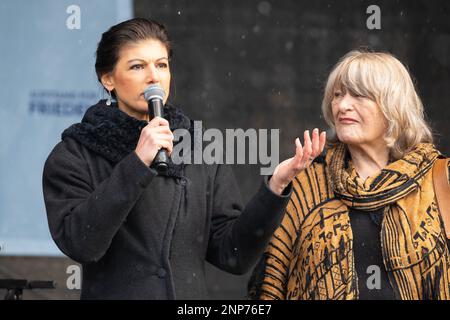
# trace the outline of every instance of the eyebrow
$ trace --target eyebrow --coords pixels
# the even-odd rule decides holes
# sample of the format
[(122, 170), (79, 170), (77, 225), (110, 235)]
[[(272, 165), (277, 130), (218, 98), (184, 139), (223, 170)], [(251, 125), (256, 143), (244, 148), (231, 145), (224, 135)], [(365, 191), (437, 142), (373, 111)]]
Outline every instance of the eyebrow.
[[(126, 62), (128, 63), (132, 63), (130, 62), (136, 61), (147, 62), (143, 59), (132, 59), (128, 61)], [(166, 57), (162, 57), (157, 59), (154, 61), (166, 60), (170, 60)]]

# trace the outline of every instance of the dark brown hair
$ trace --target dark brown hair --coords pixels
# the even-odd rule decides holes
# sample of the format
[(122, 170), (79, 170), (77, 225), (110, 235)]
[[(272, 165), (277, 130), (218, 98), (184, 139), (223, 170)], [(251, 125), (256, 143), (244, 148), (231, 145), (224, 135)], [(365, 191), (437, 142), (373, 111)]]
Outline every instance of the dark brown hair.
[[(105, 74), (111, 72), (114, 68), (119, 59), (119, 52), (124, 46), (141, 41), (151, 39), (159, 40), (166, 48), (170, 59), (172, 56), (172, 51), (168, 33), (165, 26), (153, 20), (142, 18), (135, 18), (120, 23), (111, 27), (110, 29), (103, 33), (97, 48), (95, 68), (98, 80), (101, 84), (101, 77)], [(115, 97), (114, 91), (113, 96)]]

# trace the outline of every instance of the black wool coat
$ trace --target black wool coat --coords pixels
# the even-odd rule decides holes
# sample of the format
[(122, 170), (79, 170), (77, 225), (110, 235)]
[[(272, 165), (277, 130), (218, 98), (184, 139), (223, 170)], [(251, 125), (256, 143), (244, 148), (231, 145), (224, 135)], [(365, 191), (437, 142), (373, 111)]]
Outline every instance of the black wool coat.
[[(116, 105), (108, 106), (102, 100), (87, 110), (81, 123), (76, 124), (64, 131), (61, 142), (56, 145), (45, 163), (43, 175), (43, 190), (49, 226), (52, 237), (62, 252), (83, 266), (81, 299), (204, 299), (208, 297), (205, 279), (205, 260), (221, 269), (234, 274), (242, 274), (248, 271), (263, 252), (272, 234), (280, 223), (291, 192), (291, 184), (280, 197), (269, 190), (266, 178), (257, 192), (244, 208), (237, 183), (228, 165), (170, 165), (169, 173), (162, 175), (143, 163), (134, 152), (141, 130), (147, 123), (129, 116), (118, 109)], [(173, 130), (181, 127), (192, 132), (193, 122), (175, 107), (165, 105), (164, 112)]]

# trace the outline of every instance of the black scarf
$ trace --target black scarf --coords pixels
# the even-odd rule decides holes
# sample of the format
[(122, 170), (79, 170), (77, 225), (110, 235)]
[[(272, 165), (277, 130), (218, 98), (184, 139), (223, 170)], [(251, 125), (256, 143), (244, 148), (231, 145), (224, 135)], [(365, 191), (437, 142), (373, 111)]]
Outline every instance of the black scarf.
[[(140, 136), (141, 131), (149, 122), (140, 120), (130, 116), (118, 108), (116, 102), (107, 107), (106, 100), (100, 100), (97, 104), (90, 107), (86, 112), (81, 122), (73, 125), (66, 129), (62, 134), (62, 140), (69, 137), (74, 139), (90, 150), (100, 155), (113, 163), (117, 163), (135, 149)], [(164, 118), (169, 121), (171, 131), (182, 128), (190, 131), (193, 138), (193, 121), (183, 114), (181, 110), (167, 103), (163, 109)], [(170, 162), (168, 171), (162, 175), (174, 177), (184, 177), (184, 164), (177, 165)], [(174, 147), (177, 143), (174, 140)]]

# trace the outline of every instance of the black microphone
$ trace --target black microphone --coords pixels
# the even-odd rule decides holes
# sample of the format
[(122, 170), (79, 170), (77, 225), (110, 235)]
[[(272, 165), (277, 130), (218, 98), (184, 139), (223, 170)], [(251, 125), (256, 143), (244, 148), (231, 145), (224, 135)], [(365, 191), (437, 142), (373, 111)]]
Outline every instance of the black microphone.
[[(149, 118), (159, 117), (163, 118), (163, 100), (165, 93), (163, 89), (157, 84), (153, 84), (144, 89), (144, 97), (147, 101), (148, 105)], [(153, 161), (154, 165), (156, 169), (159, 173), (164, 173), (168, 172), (169, 156), (166, 149), (162, 148), (157, 153)]]

